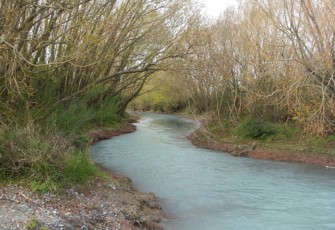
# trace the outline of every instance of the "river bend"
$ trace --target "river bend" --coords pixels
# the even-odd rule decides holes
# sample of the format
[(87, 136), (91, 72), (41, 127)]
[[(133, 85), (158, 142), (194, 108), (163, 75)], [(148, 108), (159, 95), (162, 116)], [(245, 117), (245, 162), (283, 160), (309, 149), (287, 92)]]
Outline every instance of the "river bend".
[(92, 157), (98, 163), (111, 170), (131, 178), (136, 188), (144, 192), (154, 192), (159, 198), (164, 211), (170, 218), (162, 223), (166, 230), (257, 230), (261, 229), (274, 230), (335, 230), (335, 170), (300, 164), (256, 160), (247, 158), (237, 158), (227, 154), (194, 147), (185, 137), (198, 126), (193, 122), (177, 116), (144, 113), (137, 126), (136, 132), (100, 142), (92, 147)]

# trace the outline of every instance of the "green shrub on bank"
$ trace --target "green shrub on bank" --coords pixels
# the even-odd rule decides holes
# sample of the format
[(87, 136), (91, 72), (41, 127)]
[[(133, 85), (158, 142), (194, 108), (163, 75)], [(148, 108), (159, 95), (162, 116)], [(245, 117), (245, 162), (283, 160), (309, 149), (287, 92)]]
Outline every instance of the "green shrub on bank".
[(0, 166), (2, 174), (2, 177), (15, 179), (20, 178), (34, 178), (37, 180), (42, 180), (47, 179), (50, 175), (54, 175), (61, 171), (65, 157), (70, 153), (72, 149), (69, 141), (65, 138), (54, 133), (45, 133), (39, 129), (34, 125), (30, 125), (22, 128), (17, 127), (12, 129), (1, 130), (0, 137), (0, 158), (1, 156)]
[(288, 125), (290, 124), (277, 124), (262, 120), (258, 119), (252, 120), (247, 120), (241, 123), (234, 128), (234, 134), (241, 137), (256, 140), (264, 140), (268, 141), (277, 140), (283, 140), (292, 139), (296, 135), (299, 130), (294, 124)]
[[(89, 139), (82, 136), (78, 139), (74, 139), (69, 136), (65, 136), (59, 132), (50, 132), (50, 130), (44, 130), (37, 125), (30, 125), (22, 128), (4, 129), (0, 129), (0, 182), (24, 182), (34, 191), (42, 192), (53, 191), (76, 184), (82, 184), (96, 176), (102, 175), (91, 160), (88, 153)], [(81, 147), (75, 146), (75, 142), (80, 142)]]
[[(57, 190), (69, 186), (84, 183), (92, 178), (101, 174), (89, 157), (88, 150), (91, 138), (87, 135), (87, 131), (100, 127), (111, 126), (116, 126), (122, 122), (121, 117), (116, 114), (117, 106), (116, 100), (108, 99), (97, 103), (97, 94), (92, 94), (80, 99), (75, 99), (70, 102), (52, 104), (52, 100), (48, 98), (37, 106), (24, 108), (18, 108), (15, 114), (19, 114), (12, 123), (0, 123), (0, 183), (15, 182), (22, 182), (30, 186), (33, 191), (46, 192), (52, 190)], [(7, 116), (10, 117), (9, 111)]]
[(277, 131), (275, 127), (272, 123), (258, 119), (254, 119), (256, 120), (253, 120), (241, 123), (236, 129), (235, 132), (236, 134), (245, 138), (249, 138), (257, 140), (264, 140), (273, 136), (277, 133)]
[(106, 102), (102, 104), (99, 108), (91, 107), (87, 101), (84, 100), (80, 101), (78, 100), (73, 102), (69, 105), (65, 107), (61, 107), (51, 112), (50, 116), (46, 117), (46, 124), (52, 125), (65, 132), (78, 133), (92, 129), (92, 127), (95, 127), (111, 125), (118, 123), (120, 123), (120, 118), (116, 114), (116, 105), (112, 102)]

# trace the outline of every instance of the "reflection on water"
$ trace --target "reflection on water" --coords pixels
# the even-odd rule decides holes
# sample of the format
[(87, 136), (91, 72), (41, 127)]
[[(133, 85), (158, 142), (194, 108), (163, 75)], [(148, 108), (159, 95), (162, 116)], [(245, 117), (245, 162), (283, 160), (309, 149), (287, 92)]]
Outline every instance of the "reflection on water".
[(335, 170), (304, 165), (239, 158), (209, 150), (196, 148), (187, 141), (185, 136), (195, 129), (196, 125), (192, 122), (176, 116), (151, 114), (144, 114), (137, 126), (137, 132), (121, 136), (96, 144), (92, 149), (93, 159), (104, 166), (131, 178), (138, 189), (145, 192), (154, 192), (160, 198), (164, 211), (173, 218), (163, 223), (165, 229), (178, 230), (215, 230), (272, 229), (276, 230), (299, 229), (335, 229), (335, 220), (333, 216), (335, 212)]

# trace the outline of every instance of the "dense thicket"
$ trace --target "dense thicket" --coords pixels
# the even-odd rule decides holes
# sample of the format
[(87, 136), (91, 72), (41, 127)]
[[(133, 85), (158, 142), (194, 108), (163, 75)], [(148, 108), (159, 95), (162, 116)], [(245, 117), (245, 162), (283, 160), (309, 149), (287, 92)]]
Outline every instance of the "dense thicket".
[(331, 134), (335, 132), (335, 44), (334, 40), (335, 24), (334, 16), (335, 4), (333, 0), (320, 0), (316, 1), (308, 0), (283, 0), (279, 1), (263, 0), (246, 0), (240, 2), (239, 7), (227, 9), (216, 22), (205, 27), (197, 34), (198, 45), (192, 49), (193, 54), (188, 59), (180, 62), (174, 74), (182, 76), (181, 81), (187, 84), (184, 91), (186, 97), (198, 112), (209, 113), (214, 119), (225, 118), (231, 120), (239, 120), (246, 117), (255, 118), (276, 122), (296, 121), (304, 131), (318, 135)]
[(21, 107), (25, 115), (33, 108), (45, 103), (51, 106), (66, 105), (92, 91), (98, 91), (98, 95), (92, 96), (89, 102), (90, 106), (99, 106), (101, 97), (104, 101), (113, 98), (118, 107), (117, 111), (120, 115), (127, 105), (138, 93), (146, 79), (156, 71), (162, 69), (163, 61), (176, 56), (182, 56), (184, 51), (176, 48), (176, 44), (186, 32), (190, 24), (191, 16), (184, 13), (185, 7), (177, 1), (153, 1), (149, 0), (133, 1), (78, 0), (66, 1), (22, 0), (16, 1), (1, 0), (0, 5), (0, 44), (1, 108), (2, 118), (7, 117), (12, 120), (14, 114)]
[[(137, 96), (149, 76), (169, 66), (175, 57), (183, 57), (190, 48), (177, 46), (179, 41), (186, 38), (196, 21), (192, 14), (188, 1), (168, 0), (155, 1), (151, 0), (63, 0), (0, 0), (0, 138), (3, 142), (0, 146), (1, 169), (0, 176), (19, 176), (23, 174), (34, 175), (39, 170), (44, 172), (46, 168), (55, 167), (60, 171), (64, 169), (61, 162), (66, 158), (66, 154), (59, 153), (60, 161), (55, 163), (57, 151), (65, 152), (63, 147), (69, 144), (57, 135), (66, 135), (68, 139), (73, 133), (77, 134), (90, 128), (117, 122), (124, 112), (129, 102)], [(14, 140), (25, 136), (30, 136), (25, 140)], [(48, 138), (44, 144), (38, 139)], [(42, 159), (46, 159), (48, 163), (44, 164)]]

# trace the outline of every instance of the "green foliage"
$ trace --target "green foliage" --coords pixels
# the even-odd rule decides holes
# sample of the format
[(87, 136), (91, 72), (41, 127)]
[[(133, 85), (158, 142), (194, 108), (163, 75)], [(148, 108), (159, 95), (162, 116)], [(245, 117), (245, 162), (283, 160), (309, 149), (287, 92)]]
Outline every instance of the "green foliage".
[(64, 177), (67, 183), (74, 184), (81, 184), (86, 182), (93, 178), (93, 177), (101, 175), (101, 172), (96, 168), (94, 164), (90, 159), (88, 153), (83, 152), (79, 151), (77, 151), (69, 156), (68, 156), (65, 162), (64, 175)]
[(169, 96), (166, 92), (162, 91), (154, 91), (140, 97), (136, 99), (135, 100), (130, 106), (134, 109), (146, 111), (153, 110), (151, 111), (164, 112), (171, 113), (182, 110), (186, 107), (186, 103), (183, 101), (179, 99), (172, 96)]
[(254, 140), (271, 141), (288, 140), (292, 140), (296, 135), (299, 131), (299, 129), (295, 123), (289, 124), (274, 123), (258, 119), (254, 119), (252, 120), (246, 120), (238, 125), (232, 128), (235, 135), (240, 136), (244, 138), (249, 138)]
[(272, 123), (265, 121), (257, 119), (253, 120), (241, 123), (235, 130), (236, 134), (241, 136), (245, 138), (249, 138), (257, 140), (264, 140), (273, 136), (277, 133), (277, 131)]
[(46, 133), (34, 126), (31, 125), (26, 127), (3, 130), (0, 133), (0, 154), (1, 156), (0, 167), (3, 177), (8, 178), (29, 178), (40, 180), (45, 180), (51, 175), (57, 174), (61, 169), (66, 155), (68, 155), (71, 150), (71, 146), (67, 139), (55, 133)]
[(143, 88), (142, 91), (143, 94), (137, 98), (130, 104), (130, 108), (137, 110), (147, 111), (152, 110), (150, 111), (164, 112), (171, 113), (183, 110), (186, 106), (186, 102), (181, 95), (179, 88), (178, 82), (171, 76), (166, 75), (166, 73), (162, 73), (153, 76), (146, 84)]
[(323, 137), (318, 137), (308, 136), (306, 139), (312, 146), (316, 148), (320, 148), (327, 147), (334, 148), (335, 139), (335, 135), (331, 135)]
[(30, 109), (31, 119), (36, 120), (45, 126), (67, 133), (73, 133), (77, 134), (99, 126), (105, 126), (114, 125), (121, 122), (120, 117), (117, 113), (118, 109), (119, 109), (117, 97), (106, 97), (101, 94), (101, 87), (96, 87), (86, 92), (84, 96), (72, 99), (68, 101), (60, 102), (55, 96), (59, 87), (57, 82), (52, 82), (48, 83), (42, 83), (47, 85), (41, 88), (40, 92), (36, 94), (35, 99), (39, 105)]
[(50, 115), (46, 119), (46, 124), (56, 127), (58, 129), (67, 133), (73, 132), (74, 133), (78, 133), (89, 130), (93, 127), (97, 127), (101, 126), (112, 125), (121, 122), (120, 117), (116, 115), (116, 105), (112, 102), (103, 102), (99, 108), (97, 108), (90, 106), (87, 100), (77, 100), (66, 106), (61, 106), (52, 111)]
[(46, 193), (50, 191), (56, 191), (60, 189), (60, 188), (64, 185), (60, 183), (60, 181), (54, 178), (53, 178), (50, 177), (45, 180), (34, 180), (29, 183), (29, 185), (30, 189), (34, 192), (42, 193)]
[(0, 133), (0, 170), (0, 178), (2, 182), (21, 181), (28, 184), (32, 191), (44, 193), (50, 191), (56, 191), (70, 185), (84, 183), (96, 176), (103, 176), (90, 159), (88, 153), (88, 146), (90, 139), (84, 136), (74, 136), (77, 138), (71, 138), (71, 136), (63, 136), (56, 132), (47, 132), (37, 128), (39, 126), (35, 125), (21, 128), (3, 130)]
[(77, 136), (73, 137), (72, 143), (77, 149), (82, 150), (86, 150), (89, 146), (91, 142), (91, 138), (89, 136), (85, 135), (75, 135)]
[(315, 146), (317, 147), (321, 147), (326, 143), (326, 139), (325, 139), (321, 137), (315, 137), (317, 138), (312, 138), (314, 139), (310, 142)]
[(335, 134), (331, 135), (329, 135), (326, 139), (327, 142), (330, 143), (335, 143)]
[[(1, 182), (21, 181), (27, 184), (33, 191), (40, 192), (56, 191), (72, 184), (79, 184), (84, 183), (95, 176), (100, 175), (98, 170), (91, 161), (87, 153), (91, 138), (86, 135), (87, 131), (102, 126), (116, 126), (122, 121), (120, 116), (116, 114), (118, 107), (117, 99), (113, 97), (101, 96), (99, 87), (87, 92), (85, 96), (64, 102), (60, 102), (56, 96), (58, 88), (58, 82), (52, 82), (44, 81), (40, 86), (40, 90), (35, 94), (34, 99), (36, 105), (30, 106), (23, 101), (19, 106), (12, 110), (7, 111), (7, 115), (6, 123), (0, 123), (0, 178)], [(13, 116), (15, 112), (21, 115), (15, 117), (14, 122), (9, 118)]]
[(73, 185), (83, 184), (97, 176), (104, 177), (104, 174), (98, 170), (98, 169), (91, 160), (88, 153), (80, 151), (81, 150), (77, 150), (67, 156), (63, 163), (64, 167), (57, 174), (49, 175), (49, 177), (44, 180), (35, 180), (30, 183), (30, 188), (35, 192), (45, 193), (49, 191), (56, 191), (62, 188)]
[(299, 128), (294, 124), (276, 124), (274, 127), (276, 131), (276, 139), (290, 139), (294, 138), (297, 133), (299, 132)]

